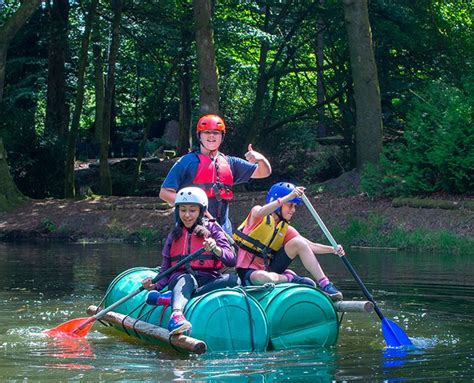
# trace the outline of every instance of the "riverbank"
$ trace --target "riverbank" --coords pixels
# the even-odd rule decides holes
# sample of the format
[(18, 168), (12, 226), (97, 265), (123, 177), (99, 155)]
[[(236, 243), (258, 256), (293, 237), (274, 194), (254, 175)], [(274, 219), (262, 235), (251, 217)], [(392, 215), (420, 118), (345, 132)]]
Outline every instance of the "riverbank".
[[(98, 197), (81, 200), (30, 200), (23, 205), (8, 213), (0, 213), (0, 240), (6, 241), (23, 240), (101, 241), (160, 242), (173, 226), (173, 211), (155, 197)], [(337, 241), (349, 246), (360, 247), (375, 247), (464, 252), (473, 250), (473, 222), (474, 212), (466, 208), (455, 209), (435, 208), (418, 208), (398, 205), (391, 200), (371, 201), (363, 194), (343, 197), (327, 193), (310, 195), (310, 200)], [(251, 207), (265, 200), (265, 192), (238, 192), (231, 208), (231, 219), (235, 226), (243, 220)], [(321, 231), (305, 208), (301, 205), (292, 223), (301, 233), (312, 239), (325, 242)], [(451, 199), (451, 203), (464, 202)]]

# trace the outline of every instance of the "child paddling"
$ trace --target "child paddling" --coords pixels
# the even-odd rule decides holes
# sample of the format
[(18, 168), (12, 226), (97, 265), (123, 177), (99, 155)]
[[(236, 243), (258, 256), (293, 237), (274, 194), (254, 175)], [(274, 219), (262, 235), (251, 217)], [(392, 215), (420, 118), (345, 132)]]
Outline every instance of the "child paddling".
[[(315, 254), (334, 253), (333, 247), (313, 242), (300, 235), (296, 229), (289, 224), (297, 205), (301, 204), (301, 197), (304, 193), (304, 188), (296, 186), (290, 183), (281, 182), (272, 186), (268, 192), (265, 206), (254, 206), (245, 220), (234, 233), (234, 239), (239, 246), (236, 269), (243, 285), (261, 285), (268, 282), (277, 283), (298, 283), (316, 286), (315, 282), (309, 278), (299, 276), (287, 268), (295, 258), (299, 257), (303, 265), (316, 281), (322, 290), (334, 300), (342, 300), (343, 295), (330, 281), (322, 269)], [(345, 255), (342, 245), (337, 245), (337, 254)]]

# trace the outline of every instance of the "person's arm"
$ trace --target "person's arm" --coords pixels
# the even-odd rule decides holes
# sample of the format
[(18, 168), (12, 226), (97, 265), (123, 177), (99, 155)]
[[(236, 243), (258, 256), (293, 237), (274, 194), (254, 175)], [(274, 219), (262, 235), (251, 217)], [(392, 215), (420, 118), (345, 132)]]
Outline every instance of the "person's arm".
[(160, 190), (159, 194), (159, 198), (166, 202), (171, 206), (174, 206), (174, 204), (176, 196), (177, 191), (174, 189), (170, 188), (166, 188), (162, 187)]
[(246, 160), (257, 165), (257, 167), (250, 177), (253, 179), (267, 178), (272, 172), (272, 169), (269, 161), (261, 153), (254, 151), (251, 143), (248, 146), (248, 151), (245, 155)]
[(212, 235), (204, 241), (208, 244), (205, 246), (206, 250), (211, 251), (227, 266), (231, 267), (235, 266), (236, 262), (236, 257), (234, 252), (233, 252), (225, 233), (221, 227), (217, 224), (213, 224), (209, 229)]
[(303, 238), (306, 240), (314, 254), (330, 254), (332, 253), (338, 255), (343, 255), (344, 257), (345, 253), (344, 248), (339, 243), (337, 246), (337, 251), (334, 251), (334, 248), (331, 246), (321, 244), (313, 242), (306, 238)]
[[(163, 273), (171, 267), (171, 260), (169, 256), (169, 251), (171, 247), (171, 236), (168, 236), (162, 251), (162, 261), (160, 269), (159, 274)], [(141, 282), (143, 287), (148, 290), (160, 290), (166, 286), (169, 282), (169, 275), (164, 278), (160, 279), (155, 285), (152, 281), (152, 278), (146, 278)]]
[(190, 172), (192, 172), (192, 168), (196, 166), (193, 155), (184, 155), (174, 164), (168, 173), (161, 187), (159, 194), (159, 198), (168, 203), (170, 206), (174, 206), (177, 191), (186, 186), (185, 181), (191, 177)]
[(300, 186), (299, 186), (294, 189), (294, 191), (284, 197), (271, 202), (265, 205), (261, 206), (255, 206), (252, 210), (252, 216), (256, 218), (259, 217), (263, 217), (268, 215), (272, 213), (280, 207), (285, 203), (295, 198), (301, 197), (304, 193), (305, 188)]

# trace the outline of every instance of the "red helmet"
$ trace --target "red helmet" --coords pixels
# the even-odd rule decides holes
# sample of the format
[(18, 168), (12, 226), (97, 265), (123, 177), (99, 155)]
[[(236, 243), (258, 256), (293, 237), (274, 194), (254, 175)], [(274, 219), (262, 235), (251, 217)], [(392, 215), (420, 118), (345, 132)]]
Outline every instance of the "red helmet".
[(200, 132), (207, 131), (216, 130), (225, 134), (226, 129), (225, 126), (223, 119), (217, 115), (211, 114), (204, 116), (200, 118), (197, 124), (197, 133), (199, 134)]

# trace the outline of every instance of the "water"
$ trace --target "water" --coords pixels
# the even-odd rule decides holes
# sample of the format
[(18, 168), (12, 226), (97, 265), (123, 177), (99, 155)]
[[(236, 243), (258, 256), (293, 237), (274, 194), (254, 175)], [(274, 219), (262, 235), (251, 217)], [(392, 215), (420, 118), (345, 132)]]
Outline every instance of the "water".
[[(45, 337), (40, 333), (70, 319), (88, 316), (85, 311), (89, 305), (98, 303), (111, 280), (123, 270), (137, 266), (155, 266), (160, 262), (156, 248), (118, 244), (0, 244), (0, 381), (128, 381), (279, 382), (385, 381), (389, 382), (416, 381), (474, 381), (474, 341), (472, 333), (474, 282), (472, 274), (474, 259), (472, 254), (410, 254), (399, 252), (372, 252), (350, 251), (349, 259), (379, 304), (385, 316), (403, 328), (417, 347), (413, 350), (399, 351), (385, 350), (379, 317), (374, 314), (345, 313), (337, 346), (329, 349), (311, 349), (258, 353), (186, 355), (145, 344), (137, 340), (123, 337), (97, 323), (85, 340), (58, 340)], [(327, 273), (348, 298), (364, 298), (351, 276), (336, 256), (324, 255), (319, 258)]]

